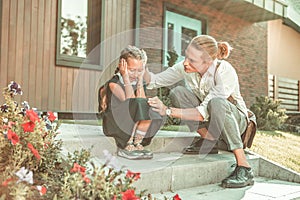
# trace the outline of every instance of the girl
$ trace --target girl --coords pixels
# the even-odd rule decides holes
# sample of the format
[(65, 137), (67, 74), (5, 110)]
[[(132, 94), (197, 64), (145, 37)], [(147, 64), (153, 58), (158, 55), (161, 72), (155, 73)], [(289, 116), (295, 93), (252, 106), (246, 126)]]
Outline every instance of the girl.
[(105, 135), (108, 136), (114, 137), (118, 149), (116, 155), (129, 159), (150, 159), (154, 156), (152, 152), (144, 149), (144, 146), (149, 145), (153, 137), (162, 125), (162, 117), (156, 112), (152, 111), (147, 102), (143, 79), (147, 57), (145, 51), (142, 50), (134, 46), (129, 46), (122, 50), (119, 60), (119, 63), (114, 76), (99, 90), (100, 102), (100, 111), (102, 112), (103, 120), (103, 130)]

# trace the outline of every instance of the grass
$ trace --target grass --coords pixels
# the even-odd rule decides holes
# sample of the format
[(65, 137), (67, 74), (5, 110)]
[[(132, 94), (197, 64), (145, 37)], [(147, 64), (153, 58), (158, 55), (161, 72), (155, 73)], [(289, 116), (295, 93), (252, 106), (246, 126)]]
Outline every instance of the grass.
[[(279, 131), (258, 131), (255, 136), (253, 144), (250, 150), (268, 159), (278, 163), (284, 166), (300, 173), (300, 135), (292, 133)], [(61, 120), (62, 123), (76, 124), (95, 125), (102, 125), (102, 120)], [(167, 126), (162, 127), (162, 130), (173, 131), (180, 131), (189, 132), (188, 128), (185, 126), (180, 126), (173, 125)]]
[(298, 134), (286, 132), (278, 131), (258, 131), (254, 139), (253, 146), (249, 149), (252, 151), (268, 159), (276, 162), (282, 165), (295, 171), (300, 173), (300, 135)]

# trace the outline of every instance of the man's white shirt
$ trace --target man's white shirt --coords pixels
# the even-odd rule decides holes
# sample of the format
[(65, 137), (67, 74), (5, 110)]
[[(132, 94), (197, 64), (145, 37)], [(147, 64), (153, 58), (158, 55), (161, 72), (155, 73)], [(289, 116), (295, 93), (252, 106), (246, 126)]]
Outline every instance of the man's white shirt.
[(247, 116), (247, 110), (246, 105), (240, 93), (239, 83), (237, 74), (235, 70), (229, 62), (222, 60), (216, 71), (218, 61), (219, 60), (215, 59), (212, 65), (208, 69), (206, 73), (201, 77), (199, 73), (186, 73), (184, 70), (183, 61), (178, 63), (173, 66), (168, 68), (164, 71), (160, 73), (156, 74), (150, 72), (151, 80), (147, 87), (148, 89), (152, 89), (156, 88), (169, 86), (174, 84), (184, 79), (186, 87), (190, 90), (199, 98), (202, 103), (196, 107), (205, 120), (207, 120), (209, 116), (207, 108), (208, 102), (213, 98), (217, 97), (227, 99), (230, 95), (237, 101), (239, 109)]

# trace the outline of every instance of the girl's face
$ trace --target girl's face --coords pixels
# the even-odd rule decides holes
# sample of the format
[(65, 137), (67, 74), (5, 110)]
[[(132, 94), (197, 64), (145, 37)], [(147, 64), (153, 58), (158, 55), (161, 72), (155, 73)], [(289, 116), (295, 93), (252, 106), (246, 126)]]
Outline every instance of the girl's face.
[(128, 58), (127, 61), (127, 67), (129, 78), (131, 82), (137, 81), (137, 78), (142, 75), (143, 75), (144, 70), (144, 66), (142, 60), (138, 60), (133, 58)]
[(185, 59), (183, 63), (185, 72), (190, 73), (198, 72), (199, 73), (202, 75), (204, 74), (212, 63), (212, 61), (210, 62), (208, 62), (203, 59), (203, 51), (201, 51), (190, 45), (189, 45), (186, 50), (185, 53)]

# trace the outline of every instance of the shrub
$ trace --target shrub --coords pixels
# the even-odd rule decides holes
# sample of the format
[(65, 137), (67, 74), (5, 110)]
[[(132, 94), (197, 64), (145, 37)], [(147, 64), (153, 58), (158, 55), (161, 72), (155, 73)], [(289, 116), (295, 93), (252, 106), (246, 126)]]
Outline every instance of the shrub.
[(281, 102), (281, 101), (277, 99), (275, 100), (269, 97), (259, 96), (261, 97), (256, 97), (256, 101), (252, 106), (251, 104), (250, 110), (252, 110), (256, 116), (258, 129), (265, 130), (276, 130), (280, 129), (287, 118), (287, 116), (285, 113), (285, 109), (280, 108)]
[[(22, 94), (21, 88), (16, 82), (12, 82), (4, 89), (3, 94), (6, 102), (1, 106), (0, 113), (0, 149), (1, 153), (0, 162), (0, 199), (24, 200), (31, 199), (37, 200), (42, 199), (64, 199), (68, 200), (72, 199), (115, 200), (122, 200), (127, 199), (142, 200), (152, 200), (151, 195), (145, 197), (143, 190), (138, 194), (132, 184), (140, 178), (140, 173), (136, 173), (129, 170), (123, 171), (122, 167), (118, 166), (116, 160), (108, 151), (104, 150), (104, 154), (106, 158), (105, 162), (101, 165), (97, 166), (91, 162), (90, 153), (91, 149), (82, 149), (69, 154), (64, 159), (61, 153), (62, 141), (56, 139), (58, 132), (59, 125), (53, 113), (49, 112), (43, 115), (30, 108), (28, 102), (21, 103), (21, 107), (14, 99), (14, 96)], [(176, 195), (172, 199), (180, 200), (180, 196)]]
[(52, 112), (43, 115), (35, 110), (30, 108), (28, 102), (17, 103), (13, 98), (17, 95), (22, 95), (21, 87), (16, 82), (12, 82), (2, 91), (6, 102), (1, 106), (0, 115), (0, 149), (1, 153), (0, 162), (0, 199), (14, 199), (18, 200), (33, 199), (123, 199), (139, 199), (142, 194), (135, 194), (135, 188), (131, 187), (132, 182), (139, 179), (140, 174), (131, 172), (128, 170), (126, 174), (119, 168), (113, 167), (112, 156), (107, 153), (107, 161), (101, 166), (96, 166), (92, 163), (89, 163), (90, 157), (90, 150), (80, 150), (68, 155), (64, 160), (61, 154), (62, 141), (55, 139), (58, 133), (59, 124), (55, 118), (56, 118)]

